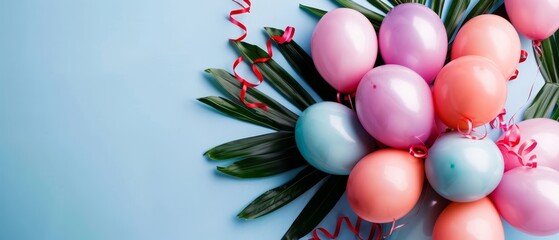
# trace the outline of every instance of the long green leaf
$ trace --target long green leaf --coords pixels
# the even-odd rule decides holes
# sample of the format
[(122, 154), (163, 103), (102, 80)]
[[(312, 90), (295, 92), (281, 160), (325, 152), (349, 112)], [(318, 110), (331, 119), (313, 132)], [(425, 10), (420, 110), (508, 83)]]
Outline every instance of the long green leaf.
[[(298, 117), (297, 115), (273, 99), (256, 89), (252, 88), (248, 88), (244, 99), (248, 102), (261, 102), (267, 105), (268, 111), (264, 111), (260, 108), (250, 109), (257, 114), (265, 116), (283, 124), (292, 127), (284, 130), (292, 130)], [(221, 69), (207, 69), (206, 72), (210, 73), (219, 85), (232, 97), (240, 101), (240, 95), (242, 84), (233, 75), (226, 71)]]
[(447, 36), (449, 40), (450, 40), (456, 30), (458, 25), (462, 19), (464, 14), (470, 3), (470, 0), (455, 0), (453, 1), (452, 1), (447, 14), (445, 18), (444, 24), (447, 31)]
[[(323, 100), (330, 101), (336, 101), (336, 95), (337, 91), (326, 82), (321, 76), (314, 65), (312, 58), (293, 40), (292, 41), (277, 45), (280, 51), (295, 71), (300, 74), (305, 81)], [(271, 36), (282, 36), (285, 32), (279, 29), (267, 27), (264, 30)]]
[(275, 130), (279, 130), (283, 128), (287, 128), (287, 126), (283, 126), (275, 122), (270, 119), (257, 115), (245, 108), (229, 100), (222, 97), (214, 96), (207, 96), (209, 97), (199, 98), (198, 101), (202, 102), (227, 115), (234, 118), (251, 123), (265, 127)]
[(468, 13), (463, 22), (465, 23), (466, 22), (472, 18), (479, 15), (487, 13), (495, 4), (497, 0), (482, 0), (477, 2), (469, 13)]
[(271, 176), (288, 171), (307, 164), (307, 163), (301, 155), (295, 146), (294, 146), (283, 151), (276, 152), (255, 156), (251, 156), (236, 162), (226, 167), (217, 167), (217, 170), (223, 173), (240, 178), (255, 178)]
[(432, 0), (431, 3), (431, 7), (435, 13), (436, 12), (442, 19), (442, 14), (445, 2), (445, 0)]
[(294, 134), (293, 132), (275, 132), (271, 133), (247, 138), (240, 139), (225, 143), (213, 148), (204, 153), (204, 155), (213, 160), (243, 159), (251, 156), (255, 156), (278, 152), (295, 145)]
[(320, 18), (326, 14), (327, 12), (327, 11), (312, 7), (301, 4), (299, 4), (299, 8), (300, 8), (314, 16)]
[(371, 22), (373, 25), (375, 29), (379, 30), (381, 24), (383, 19), (385, 17), (381, 15), (357, 3), (351, 0), (332, 0), (341, 6), (344, 7), (353, 9), (361, 13), (367, 17)]
[(368, 2), (376, 8), (382, 11), (382, 12), (387, 13), (390, 11), (392, 7), (389, 5), (383, 0), (367, 0)]
[(263, 216), (276, 210), (287, 204), (297, 198), (315, 185), (327, 176), (327, 174), (314, 168), (309, 166), (300, 171), (295, 177), (286, 183), (264, 193), (253, 201), (236, 216), (243, 219), (254, 219)]
[(389, 2), (394, 6), (396, 6), (403, 3), (403, 1), (401, 0), (388, 0), (388, 2)]
[(283, 237), (284, 240), (298, 239), (304, 236), (315, 228), (324, 218), (336, 204), (345, 191), (347, 180), (347, 176), (341, 176), (331, 175), (307, 204), (299, 215), (292, 224)]
[(559, 44), (558, 42), (555, 42), (555, 37), (551, 35), (551, 37), (541, 42), (542, 54), (542, 65), (545, 69), (548, 75), (549, 79), (545, 81), (557, 83), (559, 82), (559, 74), (558, 70), (559, 66), (559, 57), (555, 57), (559, 55), (559, 53), (556, 52), (558, 47), (557, 44)]
[(527, 109), (524, 114), (524, 119), (537, 118), (549, 118), (553, 111), (559, 99), (559, 84), (553, 83), (546, 83), (538, 93), (535, 98), (531, 105)]
[[(316, 102), (306, 90), (278, 64), (272, 59), (264, 63), (257, 63), (256, 66), (272, 86), (289, 101), (302, 111)], [(237, 48), (251, 63), (258, 58), (265, 58), (269, 57), (268, 53), (257, 46), (243, 42), (236, 42), (235, 45)]]

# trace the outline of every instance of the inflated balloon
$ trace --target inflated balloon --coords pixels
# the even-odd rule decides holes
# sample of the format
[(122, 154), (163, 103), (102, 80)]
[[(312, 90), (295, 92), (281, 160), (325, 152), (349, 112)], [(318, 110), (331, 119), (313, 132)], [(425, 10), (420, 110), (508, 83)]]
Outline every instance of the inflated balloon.
[(519, 230), (518, 230), (503, 220), (502, 222), (503, 222), (505, 233), (505, 239), (510, 240), (555, 240), (559, 239), (559, 234), (557, 234), (546, 236), (538, 236), (530, 235)]
[(413, 209), (421, 194), (424, 180), (424, 171), (422, 160), (411, 156), (408, 151), (391, 149), (384, 149), (373, 152), (360, 160), (350, 173), (346, 189), (346, 193), (350, 206), (358, 216), (370, 222), (381, 223), (391, 222), (400, 219)]
[(426, 82), (430, 84), (434, 79), (444, 64), (447, 52), (448, 41), (445, 28), (439, 16), (431, 9), (421, 4), (413, 3), (404, 3), (396, 6), (386, 15), (381, 25), (379, 33), (379, 46), (381, 54), (385, 62), (389, 64), (398, 64), (409, 68), (421, 75)]
[(331, 174), (343, 175), (347, 175), (358, 161), (364, 156), (374, 150), (374, 140), (365, 131), (361, 126), (356, 115), (352, 110), (341, 104), (332, 102), (321, 102), (313, 105), (306, 109), (300, 116), (296, 125), (295, 132), (296, 144), (301, 154), (310, 164), (318, 169)]
[(532, 168), (523, 166), (511, 170), (505, 173), (501, 182), (491, 196), (499, 212), (508, 223), (520, 230), (533, 235), (549, 235), (559, 233), (559, 172), (547, 167), (542, 167)]
[[(559, 143), (559, 122), (550, 119), (542, 118), (536, 118), (523, 121), (517, 124), (519, 128), (519, 140), (518, 144), (503, 152), (503, 156), (505, 160), (505, 171), (521, 166), (521, 164), (516, 156), (508, 151), (509, 150), (518, 153), (520, 148), (524, 142), (532, 140), (536, 141), (537, 145), (529, 154), (523, 157), (524, 163), (528, 161), (529, 157), (533, 155), (537, 157), (538, 166), (546, 166), (559, 171), (559, 148), (557, 144)], [(498, 142), (503, 139), (504, 135), (496, 142)]]
[(442, 196), (450, 200), (457, 202), (469, 202), (478, 200), (490, 194), (498, 185), (503, 175), (503, 171), (504, 167), (503, 158), (499, 149), (495, 143), (489, 139), (474, 140), (464, 137), (458, 132), (445, 134), (437, 139), (434, 144), (429, 150), (428, 156), (425, 162), (425, 169), (427, 178), (432, 187)]
[(527, 37), (533, 40), (543, 40), (551, 36), (559, 27), (559, 0), (540, 0), (536, 1), (516, 0), (505, 0), (504, 3), (510, 20), (517, 30)]
[(452, 46), (451, 57), (452, 60), (463, 56), (472, 55), (484, 56), (493, 61), (503, 75), (506, 80), (515, 72), (520, 57), (521, 45), (518, 34), (512, 25), (505, 19), (499, 16), (490, 14), (484, 14), (473, 18), (464, 24), (462, 28), (458, 31)]
[(408, 149), (410, 146), (418, 144), (422, 145), (429, 137), (434, 119), (434, 111), (432, 97), (430, 89), (426, 82), (415, 72), (403, 66), (389, 64), (377, 67), (368, 72), (363, 78), (358, 87), (356, 94), (356, 110), (359, 120), (368, 133), (381, 142), (393, 148)]
[[(439, 195), (433, 190), (429, 184), (425, 184), (420, 198), (414, 208), (406, 215), (395, 223), (395, 225), (406, 224), (401, 228), (389, 235), (388, 240), (392, 239), (395, 240), (403, 239), (426, 240), (432, 240), (432, 231), (437, 218), (450, 202)], [(382, 225), (383, 232), (389, 232), (392, 227), (392, 223), (387, 223)]]
[(473, 128), (490, 122), (498, 115), (503, 108), (507, 97), (507, 87), (502, 75), (492, 61), (480, 56), (466, 56), (454, 60), (447, 64), (439, 73), (434, 84), (433, 97), (436, 112), (438, 116), (448, 127), (455, 128), (459, 125), (461, 129), (468, 129), (467, 121), (471, 121)]
[(433, 240), (473, 240), (501, 240), (505, 239), (503, 225), (498, 213), (492, 202), (486, 197), (474, 202), (462, 203), (455, 202), (450, 204), (441, 214), (437, 220), (433, 232)]
[(314, 63), (321, 76), (333, 87), (340, 92), (345, 93), (354, 93), (359, 82), (366, 72), (373, 68), (376, 59), (378, 48), (376, 33), (370, 21), (363, 15), (355, 10), (344, 8), (340, 8), (326, 13), (317, 24), (312, 36), (311, 43), (311, 51)]

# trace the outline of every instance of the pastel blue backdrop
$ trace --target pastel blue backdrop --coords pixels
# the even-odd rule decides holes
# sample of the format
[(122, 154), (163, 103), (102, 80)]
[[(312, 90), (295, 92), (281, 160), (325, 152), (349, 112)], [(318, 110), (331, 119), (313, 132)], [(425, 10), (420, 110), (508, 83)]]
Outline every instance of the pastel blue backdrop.
[[(296, 172), (258, 180), (239, 180), (216, 173), (217, 163), (207, 161), (202, 155), (205, 150), (226, 141), (268, 132), (266, 129), (229, 119), (197, 102), (195, 98), (218, 94), (202, 71), (210, 66), (230, 70), (236, 55), (226, 39), (239, 36), (242, 32), (227, 21), (228, 12), (238, 6), (230, 1), (201, 1), (167, 0), (152, 1), (112, 0), (21, 0), (17, 1), (0, 1), (0, 239), (54, 239), (58, 240), (89, 239), (279, 239), (311, 196), (310, 192), (279, 211), (257, 220), (247, 222), (235, 219), (235, 215), (249, 202), (261, 193), (282, 183)], [(292, 24), (296, 29), (295, 40), (308, 50), (311, 35), (316, 19), (299, 10), (297, 1), (269, 1), (254, 1), (251, 14), (237, 17), (249, 27), (248, 41), (264, 47), (265, 40), (261, 27), (270, 26), (281, 28)], [(510, 83), (509, 112), (513, 112), (525, 104), (531, 84), (535, 81), (536, 91), (542, 82), (531, 54), (529, 61), (520, 65), (521, 77)], [(354, 216), (343, 198), (321, 225), (331, 229), (339, 215)], [(333, 5), (327, 0), (300, 0), (305, 4), (331, 9)], [(530, 238), (509, 229), (507, 239), (526, 239)], [(278, 97), (265, 83), (260, 89)], [(239, 70), (246, 75), (249, 67), (242, 65)], [(529, 50), (529, 43), (524, 39), (523, 48)], [(285, 65), (285, 60), (278, 55), (279, 64)]]

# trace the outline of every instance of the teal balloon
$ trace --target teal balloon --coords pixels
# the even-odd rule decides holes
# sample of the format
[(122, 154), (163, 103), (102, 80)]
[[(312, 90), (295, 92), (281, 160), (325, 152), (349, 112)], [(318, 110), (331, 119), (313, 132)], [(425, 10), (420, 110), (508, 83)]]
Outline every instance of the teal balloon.
[[(402, 239), (425, 240), (432, 240), (432, 232), (436, 221), (438, 217), (450, 202), (435, 192), (429, 184), (424, 184), (423, 190), (420, 198), (412, 210), (402, 218), (396, 221), (395, 225), (397, 226), (403, 224), (403, 227), (396, 230), (385, 239), (387, 240), (398, 240)], [(384, 233), (388, 233), (392, 227), (392, 223), (386, 223), (381, 225)]]
[(433, 189), (442, 196), (450, 200), (457, 202), (469, 202), (478, 200), (490, 194), (498, 185), (503, 175), (504, 169), (504, 161), (501, 153), (495, 143), (489, 139), (475, 140), (470, 139), (463, 136), (460, 133), (454, 132), (440, 136), (429, 150), (425, 165), (426, 176)]
[(337, 175), (348, 175), (357, 162), (369, 153), (373, 151), (375, 146), (374, 139), (368, 135), (359, 122), (356, 113), (342, 104), (331, 102), (322, 102), (313, 105), (306, 109), (300, 116), (296, 124), (295, 133), (296, 144), (300, 152), (310, 165), (324, 172)]

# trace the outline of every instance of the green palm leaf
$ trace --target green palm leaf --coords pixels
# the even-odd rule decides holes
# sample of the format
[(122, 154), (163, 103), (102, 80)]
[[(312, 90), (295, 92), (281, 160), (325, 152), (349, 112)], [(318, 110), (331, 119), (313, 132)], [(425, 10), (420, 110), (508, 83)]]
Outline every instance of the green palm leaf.
[(459, 0), (456, 0), (452, 1), (448, 12), (446, 18), (445, 16), (444, 24), (447, 31), (447, 34), (449, 41), (456, 31), (462, 18), (464, 15), (470, 3), (470, 0), (465, 0), (457, 1)]
[[(289, 101), (302, 111), (316, 102), (293, 77), (292, 77), (278, 64), (272, 59), (264, 63), (257, 63), (256, 66), (272, 86)], [(258, 58), (268, 58), (269, 54), (257, 46), (244, 42), (238, 42), (234, 44), (237, 48), (251, 63)]]
[(444, 7), (445, 1), (446, 0), (432, 0), (431, 2), (431, 6), (430, 6), (432, 10), (436, 13), (442, 18), (442, 12)]
[(292, 224), (285, 234), (282, 239), (288, 240), (293, 239), (298, 239), (304, 236), (313, 230), (324, 218), (336, 204), (345, 191), (347, 180), (347, 176), (341, 176), (331, 175), (307, 204), (299, 215)]
[(387, 13), (390, 11), (392, 7), (389, 5), (383, 0), (367, 0), (368, 2), (376, 8), (382, 11), (382, 12)]
[(497, 0), (483, 0), (477, 2), (472, 9), (465, 18), (464, 21), (464, 23), (476, 16), (487, 13), (495, 4)]
[[(323, 100), (330, 101), (335, 101), (337, 91), (332, 87), (323, 79), (314, 65), (312, 58), (293, 40), (292, 41), (277, 45), (280, 51), (294, 70), (302, 76), (305, 81)], [(269, 36), (282, 36), (285, 32), (279, 29), (267, 27), (265, 29)]]
[(263, 155), (278, 152), (295, 145), (294, 134), (293, 132), (276, 132), (267, 134), (241, 139), (235, 140), (218, 146), (211, 149), (204, 153), (204, 155), (213, 160), (225, 160), (236, 159), (238, 160), (247, 158), (247, 157)]
[(290, 129), (290, 126), (283, 125), (270, 119), (263, 116), (260, 116), (250, 111), (244, 107), (240, 105), (222, 97), (214, 96), (207, 96), (209, 97), (199, 98), (198, 101), (206, 104), (223, 113), (233, 118), (248, 122), (275, 130), (286, 129)]
[(320, 18), (326, 14), (327, 12), (327, 11), (312, 7), (301, 4), (299, 4), (299, 8), (300, 8), (314, 16)]
[(348, 8), (351, 8), (357, 11), (358, 11), (364, 15), (370, 20), (374, 27), (374, 28), (378, 30), (382, 21), (384, 17), (384, 16), (381, 15), (357, 3), (351, 0), (332, 0), (341, 6)]
[(293, 179), (282, 185), (268, 191), (259, 196), (237, 215), (239, 218), (246, 219), (254, 219), (263, 216), (276, 210), (287, 204), (297, 198), (302, 194), (307, 191), (327, 176), (327, 174), (309, 166), (300, 171)]
[(217, 170), (223, 173), (240, 178), (257, 178), (270, 176), (285, 172), (307, 164), (295, 146), (291, 146), (291, 147), (281, 151), (275, 152), (254, 156), (248, 156), (226, 167), (217, 167)]

